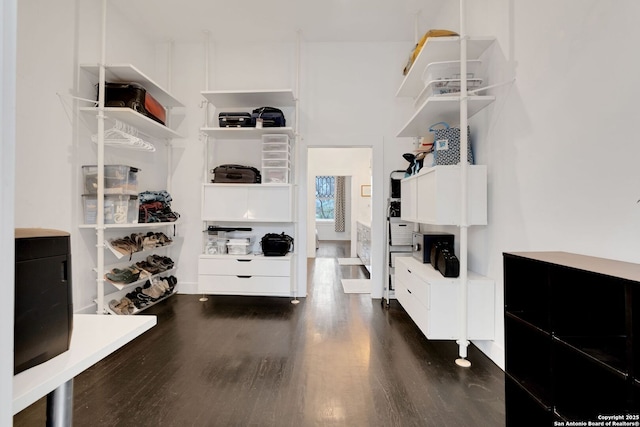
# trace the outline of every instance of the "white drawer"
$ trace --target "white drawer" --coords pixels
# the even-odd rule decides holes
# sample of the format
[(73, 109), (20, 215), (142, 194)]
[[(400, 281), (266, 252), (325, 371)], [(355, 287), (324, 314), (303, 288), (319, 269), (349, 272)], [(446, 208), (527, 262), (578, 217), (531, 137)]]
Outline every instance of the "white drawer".
[(291, 257), (257, 257), (253, 256), (247, 257), (225, 257), (213, 258), (201, 256), (199, 260), (198, 274), (205, 275), (235, 276), (239, 275), (248, 276), (270, 276), (287, 277), (291, 276)]
[(395, 296), (398, 301), (423, 333), (427, 336), (429, 313), (426, 308), (405, 285), (396, 275), (395, 284)]
[(418, 277), (414, 267), (411, 266), (413, 258), (397, 258), (395, 270), (396, 280), (400, 280), (411, 293), (416, 298), (427, 308), (429, 307), (428, 284)]
[(230, 295), (252, 295), (275, 296), (291, 296), (291, 281), (289, 277), (234, 276), (206, 275), (199, 275), (198, 284), (198, 293), (204, 293)]

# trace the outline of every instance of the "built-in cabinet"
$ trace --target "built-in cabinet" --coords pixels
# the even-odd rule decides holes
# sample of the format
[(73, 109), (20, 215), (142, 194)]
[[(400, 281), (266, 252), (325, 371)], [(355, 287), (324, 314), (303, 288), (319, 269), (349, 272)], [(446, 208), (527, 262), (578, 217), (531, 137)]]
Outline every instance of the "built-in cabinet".
[(563, 252), (504, 253), (505, 343), (505, 386), (506, 420), (508, 426), (532, 426), (553, 425), (555, 421), (596, 422), (603, 421), (602, 416), (620, 416), (616, 421), (640, 423), (640, 265)]
[[(493, 281), (481, 277), (470, 271), (463, 271), (460, 278), (452, 279), (445, 278), (428, 264), (423, 264), (412, 258), (405, 257), (396, 259), (395, 280), (396, 298), (428, 338), (437, 339), (457, 339), (460, 346), (461, 366), (469, 366), (464, 360), (469, 339), (494, 339), (494, 311), (495, 285)], [(419, 173), (401, 181), (401, 220), (427, 225), (452, 225), (460, 227), (461, 243), (459, 256), (462, 267), (467, 265), (466, 240), (467, 228), (472, 225), (485, 225), (487, 221), (487, 171), (484, 165), (470, 165), (463, 167), (459, 164), (423, 168)], [(412, 137), (417, 140), (428, 135), (430, 126), (443, 121), (452, 126), (460, 126), (463, 117), (467, 119), (493, 102), (495, 97), (475, 93), (434, 95), (423, 98), (425, 85), (423, 74), (430, 65), (450, 61), (461, 61), (462, 52), (467, 52), (464, 61), (479, 59), (493, 43), (494, 38), (460, 37), (434, 37), (428, 38), (397, 92), (396, 97), (414, 97), (415, 111), (398, 133), (397, 137)], [(466, 200), (467, 209), (463, 218), (462, 201)], [(462, 186), (461, 178), (466, 172), (467, 184)]]
[[(215, 125), (202, 127), (201, 132), (207, 136), (212, 147), (224, 141), (230, 140), (243, 145), (243, 150), (264, 150), (263, 141), (270, 141), (264, 136), (276, 136), (287, 140), (290, 153), (287, 157), (292, 159), (290, 170), (284, 171), (287, 175), (283, 183), (266, 182), (263, 174), (263, 183), (212, 183), (210, 171), (220, 164), (216, 157), (208, 158), (206, 182), (202, 184), (201, 217), (206, 227), (210, 225), (232, 228), (240, 223), (243, 229), (249, 228), (253, 238), (251, 253), (242, 255), (220, 254), (211, 255), (203, 253), (198, 259), (198, 292), (205, 294), (281, 296), (296, 296), (294, 267), (295, 253), (290, 253), (285, 256), (262, 256), (259, 241), (265, 233), (279, 233), (284, 232), (294, 238), (294, 249), (296, 236), (294, 167), (296, 134), (294, 123), (297, 101), (291, 89), (278, 90), (203, 91), (202, 95), (214, 109), (212, 121), (216, 121)], [(250, 111), (265, 106), (280, 108), (285, 114), (288, 127), (241, 128), (219, 127), (217, 121), (218, 113), (224, 111)], [(230, 163), (246, 165), (242, 157)], [(264, 161), (263, 165), (249, 165), (264, 171)]]
[[(93, 269), (97, 276), (97, 314), (108, 313), (115, 314), (109, 307), (109, 301), (119, 300), (137, 287), (142, 287), (147, 280), (152, 280), (154, 276), (141, 276), (140, 280), (125, 284), (114, 284), (105, 280), (105, 274), (113, 269), (125, 268), (154, 254), (170, 256), (172, 247), (176, 240), (175, 231), (176, 222), (158, 223), (138, 223), (138, 203), (126, 203), (122, 206), (128, 210), (123, 213), (126, 219), (120, 223), (112, 224), (103, 223), (104, 219), (96, 205), (92, 207), (96, 209), (95, 224), (79, 224), (80, 228), (96, 229), (97, 264)], [(141, 151), (140, 145), (124, 138), (114, 141), (113, 138), (103, 137), (101, 142), (98, 133), (102, 127), (106, 133), (119, 122), (125, 125), (131, 137), (134, 131), (140, 137), (166, 142), (170, 147), (171, 139), (179, 136), (173, 129), (149, 118), (130, 108), (124, 107), (112, 107), (100, 108), (100, 99), (97, 106), (79, 108), (83, 121), (94, 135), (97, 146), (97, 160), (92, 160), (99, 165), (104, 163), (104, 145), (109, 145), (126, 159), (128, 150)], [(129, 82), (138, 83), (167, 109), (168, 121), (172, 108), (184, 106), (177, 99), (134, 66), (129, 64), (104, 65), (104, 82)], [(125, 257), (109, 244), (110, 240), (132, 235), (133, 233), (163, 232), (166, 236), (171, 236), (172, 244), (133, 253)], [(81, 72), (85, 73), (93, 88), (97, 88), (100, 83), (101, 67), (94, 64), (80, 65)], [(97, 179), (96, 200), (105, 199), (105, 179)], [(163, 277), (175, 274), (176, 268), (171, 268), (155, 276)], [(135, 309), (133, 315), (161, 301), (157, 300), (140, 309)], [(123, 194), (127, 198), (137, 199), (137, 194)], [(157, 167), (166, 167), (170, 174), (171, 169), (169, 164)], [(165, 183), (158, 183), (158, 187), (163, 187)], [(173, 293), (178, 290), (174, 286)], [(88, 215), (80, 216), (85, 219)]]
[[(397, 299), (423, 333), (428, 339), (441, 340), (452, 340), (458, 337), (462, 320), (459, 294), (461, 290), (460, 280), (456, 278), (445, 278), (429, 264), (424, 264), (412, 257), (398, 257), (395, 262), (395, 295)], [(469, 339), (489, 340), (494, 338), (494, 325), (495, 311), (494, 300), (495, 284), (493, 280), (470, 272), (467, 290), (469, 303), (467, 321)]]

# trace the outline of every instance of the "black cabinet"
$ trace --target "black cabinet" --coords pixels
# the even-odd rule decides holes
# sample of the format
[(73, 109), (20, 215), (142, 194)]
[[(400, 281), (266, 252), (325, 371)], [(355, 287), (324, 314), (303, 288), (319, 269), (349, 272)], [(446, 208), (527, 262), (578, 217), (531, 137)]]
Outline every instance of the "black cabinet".
[(506, 405), (507, 426), (550, 425), (554, 421), (598, 421), (600, 415), (635, 415), (640, 413), (640, 265), (562, 252), (529, 252), (525, 253), (504, 253), (504, 262)]

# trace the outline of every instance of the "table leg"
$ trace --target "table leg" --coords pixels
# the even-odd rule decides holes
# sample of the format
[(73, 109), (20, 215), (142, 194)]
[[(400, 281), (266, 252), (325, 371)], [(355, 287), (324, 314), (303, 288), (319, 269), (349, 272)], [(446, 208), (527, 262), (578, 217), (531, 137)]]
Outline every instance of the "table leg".
[(73, 403), (73, 377), (47, 395), (47, 427), (72, 427)]

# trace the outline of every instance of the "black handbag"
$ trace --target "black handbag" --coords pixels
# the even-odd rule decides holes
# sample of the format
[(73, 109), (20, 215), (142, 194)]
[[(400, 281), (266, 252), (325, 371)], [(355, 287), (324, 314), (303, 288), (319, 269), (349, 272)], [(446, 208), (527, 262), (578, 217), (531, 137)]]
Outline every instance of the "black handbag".
[(283, 113), (280, 109), (272, 107), (262, 107), (253, 110), (251, 116), (255, 124), (257, 123), (258, 119), (262, 120), (262, 127), (286, 127), (286, 122), (285, 117)]
[(459, 260), (458, 259), (450, 248), (442, 248), (438, 254), (437, 267), (438, 271), (445, 277), (452, 277), (454, 278), (459, 276), (460, 268)]
[(285, 256), (288, 252), (293, 250), (294, 239), (284, 233), (279, 234), (273, 233), (268, 233), (263, 236), (261, 240), (262, 251), (264, 256)]

